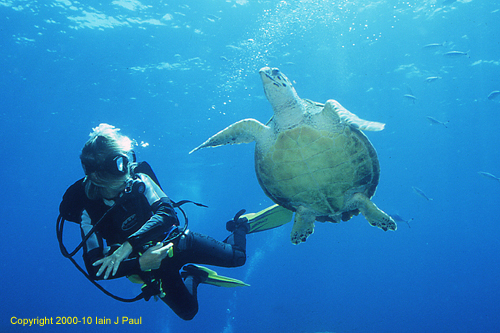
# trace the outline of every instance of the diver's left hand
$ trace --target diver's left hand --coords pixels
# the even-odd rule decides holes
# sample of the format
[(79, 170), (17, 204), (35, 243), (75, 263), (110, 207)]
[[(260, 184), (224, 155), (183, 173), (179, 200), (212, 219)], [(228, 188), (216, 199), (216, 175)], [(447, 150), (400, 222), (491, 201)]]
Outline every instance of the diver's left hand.
[(96, 275), (96, 276), (100, 276), (104, 271), (104, 279), (108, 278), (110, 274), (115, 275), (122, 261), (128, 257), (132, 251), (132, 247), (129, 242), (126, 242), (120, 246), (114, 253), (108, 256), (93, 263), (93, 266), (97, 266), (102, 264), (102, 265)]

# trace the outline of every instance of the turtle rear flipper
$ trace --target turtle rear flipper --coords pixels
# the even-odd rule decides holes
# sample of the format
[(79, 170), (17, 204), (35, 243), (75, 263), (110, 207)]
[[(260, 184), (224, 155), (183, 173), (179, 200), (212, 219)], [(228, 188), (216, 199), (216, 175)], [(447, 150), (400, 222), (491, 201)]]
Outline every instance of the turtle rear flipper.
[(397, 226), (393, 219), (387, 214), (381, 210), (362, 193), (355, 193), (352, 198), (347, 204), (349, 208), (358, 208), (361, 213), (368, 221), (372, 226), (375, 226), (385, 231), (390, 230), (396, 230)]
[(314, 232), (314, 223), (316, 217), (314, 211), (311, 210), (303, 206), (299, 206), (296, 212), (291, 234), (291, 242), (296, 245), (300, 244), (301, 242), (305, 242), (310, 235)]

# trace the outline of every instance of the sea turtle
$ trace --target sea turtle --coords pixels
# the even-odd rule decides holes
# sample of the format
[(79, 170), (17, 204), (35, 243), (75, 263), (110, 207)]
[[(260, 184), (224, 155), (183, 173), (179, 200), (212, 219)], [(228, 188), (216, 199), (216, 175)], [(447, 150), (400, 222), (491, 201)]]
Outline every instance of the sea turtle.
[(396, 222), (369, 200), (374, 194), (379, 181), (380, 166), (375, 149), (361, 130), (381, 131), (385, 124), (363, 120), (347, 110), (334, 100), (329, 100), (323, 104), (299, 98), (289, 79), (276, 68), (264, 67), (259, 71), (267, 98), (273, 107), (274, 115), (266, 126), (255, 119), (244, 119), (233, 124), (213, 136), (192, 151), (207, 147), (214, 147), (222, 145), (256, 142), (255, 151), (255, 169), (260, 184), (266, 195), (279, 205), (295, 212), (295, 217), (291, 235), (291, 243), (298, 244), (306, 240), (309, 235), (313, 233), (315, 220), (322, 222), (328, 221), (333, 222), (347, 221), (361, 212), (372, 226), (376, 226), (384, 230), (396, 230)]

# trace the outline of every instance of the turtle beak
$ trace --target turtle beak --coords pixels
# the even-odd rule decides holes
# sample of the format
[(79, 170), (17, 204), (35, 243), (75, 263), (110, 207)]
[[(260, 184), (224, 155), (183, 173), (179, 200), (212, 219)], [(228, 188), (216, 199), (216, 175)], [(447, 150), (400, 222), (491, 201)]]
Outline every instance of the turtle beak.
[(263, 82), (264, 83), (268, 83), (267, 80), (273, 80), (272, 76), (270, 75), (272, 70), (268, 67), (264, 67), (259, 70), (259, 73)]
[(274, 84), (275, 83), (275, 79), (274, 78), (271, 74), (271, 69), (267, 67), (265, 67), (259, 71), (263, 85), (266, 86), (270, 84)]
[(268, 84), (270, 83), (274, 84), (279, 87), (284, 76), (280, 71), (278, 68), (273, 68), (265, 67), (261, 69), (260, 68), (259, 73), (264, 84)]
[(262, 75), (263, 72), (271, 72), (271, 69), (270, 68), (266, 66), (266, 67), (261, 68), (259, 71), (260, 74)]

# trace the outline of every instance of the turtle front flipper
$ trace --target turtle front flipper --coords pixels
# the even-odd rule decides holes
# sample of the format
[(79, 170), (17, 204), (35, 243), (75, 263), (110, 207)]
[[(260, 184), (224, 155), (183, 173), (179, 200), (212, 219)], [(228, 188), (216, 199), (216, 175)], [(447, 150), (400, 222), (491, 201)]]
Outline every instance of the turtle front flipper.
[(209, 139), (188, 153), (190, 154), (195, 151), (207, 147), (214, 147), (231, 144), (249, 143), (257, 140), (261, 136), (263, 132), (270, 129), (269, 127), (254, 119), (244, 119), (233, 124), (209, 138)]
[(364, 120), (360, 118), (346, 109), (339, 103), (332, 99), (326, 102), (324, 109), (327, 113), (334, 111), (340, 118), (344, 122), (355, 128), (360, 130), (373, 131), (380, 131), (384, 129), (385, 125), (386, 124), (377, 122)]
[(390, 230), (396, 230), (397, 226), (394, 220), (387, 214), (378, 208), (368, 197), (361, 193), (356, 193), (352, 197), (347, 204), (349, 210), (358, 208), (359, 210), (372, 226), (375, 226), (385, 231)]
[(314, 224), (316, 216), (313, 211), (303, 206), (299, 206), (296, 212), (291, 234), (291, 242), (296, 245), (300, 244), (301, 242), (305, 242), (310, 235), (314, 232)]

